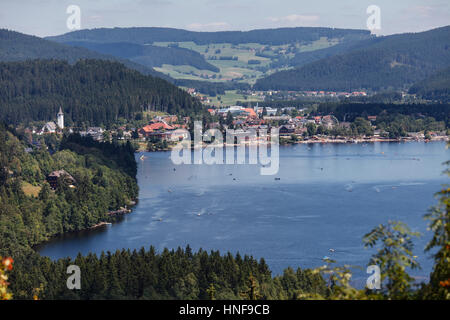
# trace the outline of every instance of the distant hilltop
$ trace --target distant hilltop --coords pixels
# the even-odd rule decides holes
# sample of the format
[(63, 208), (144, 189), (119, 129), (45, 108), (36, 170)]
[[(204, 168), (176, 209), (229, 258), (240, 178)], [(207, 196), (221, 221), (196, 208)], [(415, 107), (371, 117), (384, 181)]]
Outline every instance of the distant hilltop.
[(127, 42), (143, 44), (150, 44), (154, 42), (182, 42), (191, 41), (197, 44), (222, 43), (230, 43), (234, 44), (249, 43), (257, 43), (269, 45), (278, 45), (296, 42), (311, 41), (317, 40), (322, 37), (331, 38), (346, 38), (361, 39), (371, 37), (370, 31), (357, 29), (345, 29), (318, 27), (303, 27), (289, 28), (261, 29), (246, 31), (228, 31), (206, 32), (198, 32), (172, 28), (150, 27), (134, 27), (132, 28), (108, 28), (88, 29), (76, 31), (57, 36), (47, 37), (47, 39), (58, 42), (77, 41), (112, 42)]

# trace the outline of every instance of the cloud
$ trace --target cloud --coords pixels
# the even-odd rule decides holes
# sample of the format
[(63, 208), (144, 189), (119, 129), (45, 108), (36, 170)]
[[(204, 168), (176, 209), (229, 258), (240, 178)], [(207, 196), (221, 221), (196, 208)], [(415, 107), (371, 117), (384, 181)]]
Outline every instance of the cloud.
[(87, 18), (90, 23), (99, 23), (103, 21), (103, 16), (99, 15), (90, 15), (92, 16), (88, 16), (88, 18)]
[(226, 30), (230, 28), (230, 24), (229, 24), (225, 22), (212, 22), (204, 24), (200, 23), (192, 23), (186, 26), (187, 30), (200, 31), (222, 31)]
[(287, 16), (279, 17), (269, 17), (268, 20), (274, 23), (276, 23), (281, 25), (296, 26), (307, 26), (316, 25), (316, 22), (321, 18), (317, 15), (304, 15), (292, 14)]
[(148, 6), (162, 6), (171, 5), (175, 4), (171, 1), (165, 0), (139, 0), (137, 4), (139, 5)]
[(434, 10), (436, 9), (430, 6), (424, 6), (418, 5), (416, 6), (415, 6), (408, 8), (407, 12), (425, 17), (431, 17), (433, 13)]

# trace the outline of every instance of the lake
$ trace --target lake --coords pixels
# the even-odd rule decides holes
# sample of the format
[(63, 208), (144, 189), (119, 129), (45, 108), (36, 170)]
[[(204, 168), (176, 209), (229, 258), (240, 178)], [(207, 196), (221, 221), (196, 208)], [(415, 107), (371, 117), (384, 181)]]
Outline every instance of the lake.
[[(276, 176), (261, 176), (259, 165), (174, 165), (170, 159), (170, 152), (146, 153), (144, 162), (138, 159), (143, 154), (136, 154), (138, 165), (139, 201), (133, 212), (118, 223), (94, 230), (59, 237), (39, 249), (40, 253), (53, 259), (91, 252), (112, 251), (123, 248), (137, 249), (153, 245), (158, 249), (183, 247), (189, 244), (195, 250), (199, 248), (252, 255), (256, 258), (264, 257), (274, 274), (280, 274), (287, 266), (309, 268), (323, 265), (323, 257), (328, 256), (339, 263), (366, 267), (373, 250), (365, 250), (361, 238), (374, 227), (389, 220), (400, 220), (408, 224), (413, 230), (422, 232), (424, 236), (416, 241), (415, 252), (423, 268), (413, 274), (419, 277), (427, 277), (432, 268), (432, 259), (422, 251), (430, 237), (423, 216), (431, 206), (437, 203), (434, 195), (448, 179), (442, 172), (446, 168), (441, 164), (450, 158), (444, 142), (410, 142), (403, 143), (344, 144), (306, 144), (280, 147), (280, 169)], [(366, 278), (365, 269), (355, 271), (356, 280)]]

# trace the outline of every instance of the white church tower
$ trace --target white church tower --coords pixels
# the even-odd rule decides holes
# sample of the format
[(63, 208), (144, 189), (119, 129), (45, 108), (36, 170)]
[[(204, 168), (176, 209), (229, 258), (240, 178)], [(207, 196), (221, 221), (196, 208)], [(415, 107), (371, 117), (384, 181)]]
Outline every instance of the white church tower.
[(57, 115), (57, 122), (58, 126), (61, 130), (64, 129), (64, 116), (61, 106)]

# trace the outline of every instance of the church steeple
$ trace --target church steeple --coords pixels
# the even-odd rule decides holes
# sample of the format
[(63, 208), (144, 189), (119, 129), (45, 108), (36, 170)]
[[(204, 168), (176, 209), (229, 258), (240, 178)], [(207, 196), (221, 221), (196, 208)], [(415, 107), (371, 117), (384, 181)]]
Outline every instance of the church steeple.
[(57, 121), (58, 125), (61, 130), (64, 129), (64, 114), (61, 107), (60, 107), (59, 111), (57, 115)]

